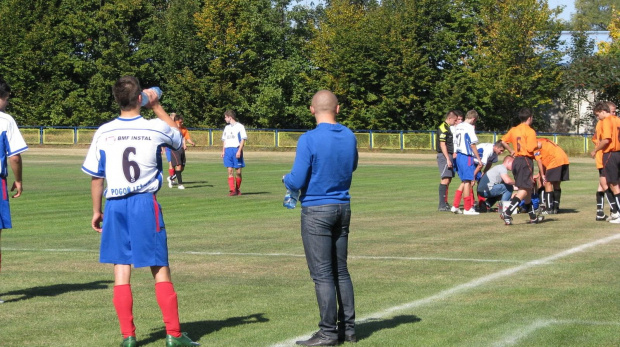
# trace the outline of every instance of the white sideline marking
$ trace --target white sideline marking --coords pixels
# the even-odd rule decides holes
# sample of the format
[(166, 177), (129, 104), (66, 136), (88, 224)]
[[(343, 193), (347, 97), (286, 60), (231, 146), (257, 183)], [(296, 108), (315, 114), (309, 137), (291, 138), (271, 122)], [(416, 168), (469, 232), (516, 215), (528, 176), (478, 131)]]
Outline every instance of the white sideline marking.
[[(524, 263), (521, 261), (513, 260), (491, 259), (459, 258), (425, 257), (408, 257), (386, 256), (350, 256), (349, 259), (391, 260), (401, 260), (424, 261), (437, 261), (460, 262), (477, 262), (500, 263)], [(170, 254), (208, 255), (215, 256), (225, 256), (229, 255), (240, 256), (260, 256), (283, 257), (305, 258), (305, 254), (272, 253), (254, 253), (250, 252), (246, 253), (240, 252), (209, 252), (193, 251), (177, 252), (171, 251)], [(98, 252), (98, 249), (89, 250), (87, 249), (45, 249), (23, 248), (2, 248), (6, 251), (32, 251), (55, 252)]]
[(553, 320), (538, 320), (531, 324), (521, 329), (497, 342), (492, 345), (494, 347), (506, 347), (516, 345), (519, 341), (533, 333), (537, 330), (545, 328), (552, 325), (577, 325), (620, 326), (620, 322), (605, 322), (591, 321), (569, 320)]
[[(590, 248), (608, 243), (615, 240), (620, 239), (620, 234), (614, 234), (614, 235), (587, 243), (561, 252), (551, 256), (527, 262), (521, 265), (510, 268), (481, 277), (471, 281), (440, 292), (434, 295), (380, 311), (371, 314), (356, 321), (356, 323), (361, 323), (373, 319), (378, 319), (389, 316), (398, 311), (402, 311), (430, 304), (478, 287), (495, 280), (511, 276), (519, 272), (530, 269), (537, 266), (547, 264), (551, 262), (585, 250)], [(278, 343), (272, 345), (271, 347), (281, 347), (293, 345), (298, 340), (303, 340), (308, 338), (310, 334), (306, 334)]]

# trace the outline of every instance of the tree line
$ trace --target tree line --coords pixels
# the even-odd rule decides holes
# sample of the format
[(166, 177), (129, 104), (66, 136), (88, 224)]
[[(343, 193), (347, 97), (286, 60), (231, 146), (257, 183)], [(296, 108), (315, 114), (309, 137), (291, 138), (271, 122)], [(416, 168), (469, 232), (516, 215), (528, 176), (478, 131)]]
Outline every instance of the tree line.
[[(307, 129), (313, 127), (313, 119), (308, 110), (309, 99), (319, 88), (334, 90), (341, 104), (340, 122), (354, 129), (392, 130), (433, 129), (450, 109), (476, 109), (481, 115), (480, 130), (502, 131), (516, 123), (515, 112), (522, 107), (534, 108), (539, 114), (546, 114), (556, 98), (572, 99), (575, 89), (597, 87), (601, 96), (617, 98), (619, 80), (613, 76), (600, 85), (586, 85), (575, 72), (579, 70), (585, 80), (618, 64), (618, 48), (608, 48), (603, 59), (594, 54), (586, 37), (574, 36), (570, 64), (560, 64), (566, 52), (561, 48), (560, 34), (567, 24), (557, 19), (560, 8), (549, 8), (547, 0), (331, 0), (313, 7), (286, 0), (206, 0), (0, 0), (0, 74), (14, 89), (9, 109), (20, 125), (98, 126), (119, 114), (111, 95), (111, 86), (118, 77), (128, 74), (137, 76), (144, 87), (159, 85), (164, 92), (162, 102), (168, 111), (182, 114), (190, 127), (223, 127), (223, 112), (230, 107), (236, 110), (242, 123), (251, 128)], [(549, 128), (548, 118), (536, 117), (539, 129)]]

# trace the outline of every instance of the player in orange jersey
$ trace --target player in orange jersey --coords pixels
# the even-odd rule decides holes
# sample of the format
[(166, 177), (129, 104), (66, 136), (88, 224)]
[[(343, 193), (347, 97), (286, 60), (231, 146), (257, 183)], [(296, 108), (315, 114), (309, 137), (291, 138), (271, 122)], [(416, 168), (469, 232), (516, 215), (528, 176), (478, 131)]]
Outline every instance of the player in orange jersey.
[(508, 133), (501, 138), (502, 145), (515, 157), (512, 170), (518, 190), (500, 216), (504, 221), (506, 225), (512, 225), (512, 214), (517, 211), (520, 203), (524, 200), (524, 206), (530, 217), (529, 223), (534, 224), (540, 222), (545, 218), (542, 216), (538, 216), (531, 201), (531, 192), (534, 187), (533, 174), (533, 162), (538, 145), (535, 131), (531, 127), (533, 116), (531, 109), (524, 108), (519, 111), (519, 117), (521, 124), (510, 129)]
[[(603, 151), (595, 151), (595, 161), (599, 176), (599, 183), (596, 195), (597, 208), (596, 221), (608, 221), (612, 218), (606, 215), (603, 210), (605, 198), (608, 202), (610, 206), (610, 215), (618, 217), (617, 208), (613, 194), (607, 183), (603, 169)], [(602, 127), (603, 123), (601, 119), (597, 123), (592, 139), (595, 147), (601, 141)], [(611, 102), (607, 102), (611, 114), (615, 114), (616, 110), (616, 105)], [(603, 112), (598, 114), (603, 115)]]
[(598, 102), (595, 106), (593, 111), (601, 123), (600, 128), (600, 134), (597, 132), (598, 143), (590, 155), (594, 158), (600, 150), (603, 154), (602, 160), (603, 162), (603, 172), (606, 180), (614, 196), (610, 203), (611, 208), (615, 211), (611, 216), (610, 223), (620, 224), (620, 214), (617, 209), (620, 205), (620, 186), (618, 185), (620, 170), (620, 119), (611, 113), (609, 105), (605, 102)]
[(559, 209), (561, 194), (560, 182), (569, 180), (569, 159), (565, 152), (555, 143), (545, 138), (538, 138), (538, 150), (535, 154), (541, 179), (544, 186), (544, 192), (541, 198), (544, 203), (542, 214), (557, 214)]

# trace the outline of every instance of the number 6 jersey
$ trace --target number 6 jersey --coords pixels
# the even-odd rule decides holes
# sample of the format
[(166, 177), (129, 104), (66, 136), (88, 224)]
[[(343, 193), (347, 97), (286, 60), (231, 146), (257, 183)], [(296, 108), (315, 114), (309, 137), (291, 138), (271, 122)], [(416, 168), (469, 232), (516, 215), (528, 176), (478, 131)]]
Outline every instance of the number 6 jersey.
[(182, 138), (179, 131), (170, 127), (164, 122), (158, 119), (147, 120), (140, 116), (133, 118), (118, 118), (101, 126), (96, 132), (85, 160), (82, 166), (82, 171), (94, 177), (105, 178), (107, 183), (104, 195), (106, 199), (122, 197), (131, 194), (148, 192), (153, 193), (157, 192), (162, 184), (162, 174), (161, 147), (165, 146), (177, 151), (182, 143)]

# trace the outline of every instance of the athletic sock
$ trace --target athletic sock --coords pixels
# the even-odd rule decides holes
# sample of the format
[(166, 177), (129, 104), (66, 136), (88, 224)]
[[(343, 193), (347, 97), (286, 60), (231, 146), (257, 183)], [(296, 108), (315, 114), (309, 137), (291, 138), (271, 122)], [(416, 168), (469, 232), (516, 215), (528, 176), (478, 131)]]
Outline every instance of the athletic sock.
[(239, 190), (241, 185), (242, 179), (242, 177), (237, 176), (236, 179), (236, 189)]
[(601, 191), (597, 191), (596, 194), (597, 211), (600, 210), (602, 211), (604, 207), (605, 193)]
[(453, 207), (458, 208), (459, 208), (460, 204), (460, 202), (462, 195), (462, 191), (457, 190), (455, 193), (454, 201), (453, 203)]
[(228, 177), (228, 182), (230, 192), (235, 191), (235, 181), (234, 177)]
[(177, 295), (171, 282), (157, 282), (155, 286), (156, 299), (161, 310), (167, 334), (176, 337), (180, 337), (181, 335), (178, 311), (178, 304)]
[(169, 175), (171, 178), (172, 180), (172, 178), (175, 174), (175, 170), (174, 169), (170, 169), (168, 170), (169, 174)]
[(440, 183), (438, 193), (439, 191), (439, 203), (438, 207), (441, 208), (445, 206), (447, 199), (447, 192), (448, 186), (444, 184), (441, 184)]
[(182, 171), (175, 171), (175, 175), (177, 179), (177, 181), (179, 185), (183, 184), (182, 175)]
[(609, 187), (604, 193), (609, 205), (610, 205), (610, 211), (611, 213), (615, 213), (618, 211), (618, 207), (615, 202), (615, 199), (613, 193)]
[(554, 206), (555, 210), (559, 210), (559, 209), (561, 198), (562, 189), (558, 189), (553, 191), (554, 202)]
[(136, 328), (134, 324), (132, 309), (133, 309), (133, 301), (130, 283), (125, 285), (118, 285), (113, 287), (113, 303), (119, 320), (120, 328), (123, 338), (127, 338), (129, 336), (135, 336), (135, 332)]
[(469, 210), (472, 208), (473, 196), (472, 197), (471, 192), (470, 190), (470, 195), (466, 197), (464, 197), (464, 210)]
[(553, 210), (555, 205), (554, 196), (554, 192), (546, 192), (546, 204), (547, 208), (549, 211)]
[(518, 208), (520, 203), (521, 203), (521, 199), (515, 196), (510, 200), (510, 204), (508, 206), (504, 211), (504, 212), (507, 216), (511, 216), (517, 209)]

